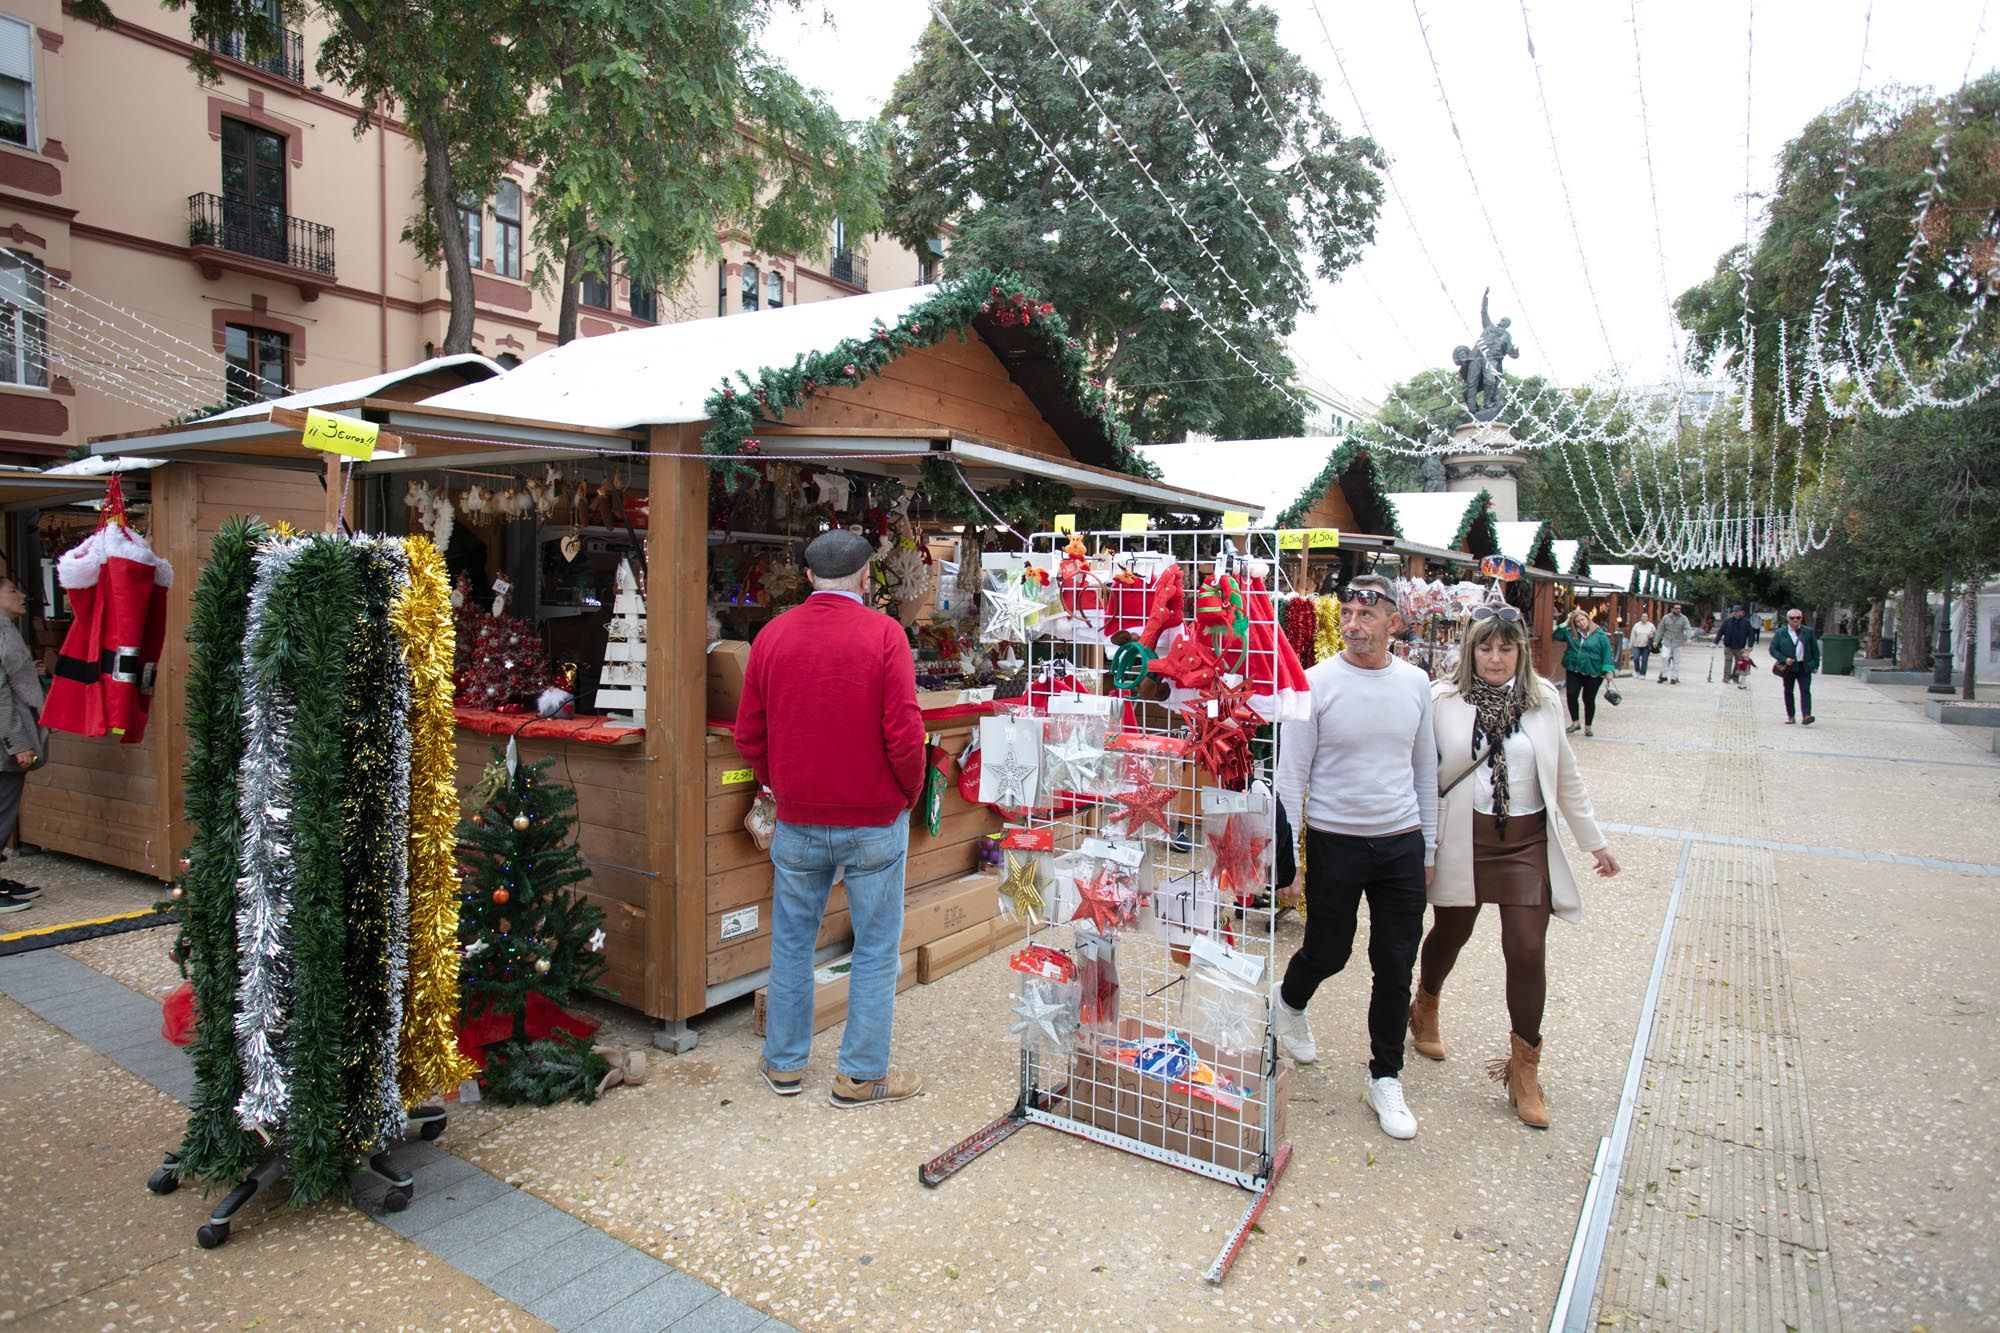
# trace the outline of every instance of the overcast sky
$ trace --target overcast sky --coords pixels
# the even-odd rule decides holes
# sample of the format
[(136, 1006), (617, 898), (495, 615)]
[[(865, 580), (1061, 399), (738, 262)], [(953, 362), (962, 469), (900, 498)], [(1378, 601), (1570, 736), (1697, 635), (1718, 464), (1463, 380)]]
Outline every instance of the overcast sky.
[[(1493, 316), (1511, 315), (1523, 356), (1511, 368), (1578, 383), (1615, 366), (1636, 383), (1669, 377), (1669, 297), (1709, 275), (1720, 252), (1742, 238), (1747, 106), (1752, 194), (1769, 189), (1776, 152), (1810, 117), (1854, 91), (1866, 57), (1866, 82), (1952, 89), (1990, 66), (2000, 14), (1986, 14), (1985, 0), (1767, 0), (1755, 5), (1754, 57), (1746, 90), (1747, 7), (1739, 0), (1637, 0), (1637, 55), (1630, 0), (1525, 0), (1555, 133), (1553, 150), (1524, 36), (1524, 0), (1422, 0), (1422, 14), (1472, 171), (1460, 156), (1410, 1), (1275, 0), (1285, 43), (1323, 78), (1325, 104), (1346, 130), (1361, 132), (1362, 115), (1392, 159), (1390, 173), (1410, 211), (1386, 198), (1375, 244), (1337, 286), (1322, 285), (1292, 344), (1301, 364), (1346, 390), (1379, 399), (1385, 386), (1431, 366), (1450, 366), (1450, 350), (1477, 332), (1481, 287), (1491, 285)], [(767, 46), (852, 117), (878, 113), (929, 17), (925, 0), (808, 0), (811, 16), (774, 19)], [(1558, 152), (1575, 207), (1575, 231), (1553, 166)], [(1473, 198), (1473, 177), (1493, 216), (1496, 240)], [(1327, 32), (1354, 87), (1341, 81)]]

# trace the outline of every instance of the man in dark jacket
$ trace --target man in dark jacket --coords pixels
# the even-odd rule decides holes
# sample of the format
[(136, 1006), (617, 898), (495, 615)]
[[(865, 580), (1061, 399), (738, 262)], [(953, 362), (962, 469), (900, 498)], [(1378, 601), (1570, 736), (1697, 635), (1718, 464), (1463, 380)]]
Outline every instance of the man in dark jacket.
[(1719, 627), (1716, 640), (1725, 650), (1724, 684), (1735, 683), (1739, 688), (1747, 689), (1747, 671), (1739, 669), (1739, 665), (1746, 657), (1755, 641), (1755, 627), (1747, 616), (1745, 607), (1737, 605)]
[[(1804, 725), (1811, 725), (1815, 720), (1812, 712), (1811, 679), (1821, 663), (1820, 645), (1816, 634), (1804, 624), (1802, 610), (1794, 608), (1786, 613), (1785, 625), (1775, 633), (1771, 647), (1772, 658), (1783, 670), (1784, 694), (1788, 725), (1799, 721), (1798, 712), (1802, 710)], [(1794, 699), (1795, 689), (1798, 697), (1796, 709)]]
[(844, 1108), (906, 1099), (921, 1090), (921, 1079), (889, 1065), (901, 936), (910, 809), (922, 789), (926, 751), (923, 719), (916, 699), (913, 656), (898, 622), (864, 605), (872, 546), (855, 533), (836, 529), (811, 541), (804, 556), (814, 593), (801, 605), (777, 617), (754, 639), (734, 733), (738, 751), (775, 798), (777, 822), (770, 853), (774, 874), (771, 931), (772, 948), (761, 1073), (780, 1096), (800, 1093), (813, 1030), (813, 951), (835, 875), (843, 872), (854, 937), (849, 983), (849, 1013), (830, 1102)]

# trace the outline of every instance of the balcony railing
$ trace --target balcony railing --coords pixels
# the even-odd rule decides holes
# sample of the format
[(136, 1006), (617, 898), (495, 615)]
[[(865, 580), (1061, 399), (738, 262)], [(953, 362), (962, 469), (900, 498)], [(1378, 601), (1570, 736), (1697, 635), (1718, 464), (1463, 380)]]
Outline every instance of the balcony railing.
[(269, 55), (251, 56), (244, 33), (238, 32), (219, 38), (210, 38), (209, 47), (213, 53), (244, 62), (301, 86), (305, 85), (305, 72), (302, 34), (297, 31), (273, 26), (270, 30), (276, 49)]
[(189, 195), (189, 245), (197, 248), (206, 247), (248, 257), (317, 276), (331, 282), (335, 275), (334, 228), (285, 214), (272, 205), (207, 193)]
[(849, 250), (833, 252), (829, 269), (830, 276), (839, 281), (864, 289), (868, 286), (866, 257)]

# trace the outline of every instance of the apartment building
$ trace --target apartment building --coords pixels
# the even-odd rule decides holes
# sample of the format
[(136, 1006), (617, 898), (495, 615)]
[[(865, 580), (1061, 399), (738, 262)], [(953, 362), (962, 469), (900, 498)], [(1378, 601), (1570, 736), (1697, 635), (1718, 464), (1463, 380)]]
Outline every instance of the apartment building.
[[(280, 30), (277, 55), (250, 63), (239, 41), (211, 50), (222, 77), (211, 86), (195, 77), (187, 16), (141, 1), (120, 6), (118, 27), (106, 31), (71, 15), (58, 0), (0, 0), (0, 461), (45, 462), (88, 438), (144, 428), (196, 408), (353, 379), (417, 362), (441, 344), (450, 311), (444, 275), (398, 238), (420, 192), (422, 156), (412, 134), (394, 121), (360, 129), (358, 101), (314, 70), (321, 32)], [(669, 292), (637, 289), (612, 256), (612, 278), (581, 284), (580, 335), (912, 285), (933, 276), (936, 253), (919, 256), (883, 237), (850, 237), (836, 227), (826, 258), (754, 254), (741, 234), (722, 235), (723, 257)], [(537, 202), (532, 174), (514, 169), (491, 197), (463, 202), (475, 273), (474, 349), (510, 365), (555, 345), (558, 293), (530, 286), (528, 243)]]

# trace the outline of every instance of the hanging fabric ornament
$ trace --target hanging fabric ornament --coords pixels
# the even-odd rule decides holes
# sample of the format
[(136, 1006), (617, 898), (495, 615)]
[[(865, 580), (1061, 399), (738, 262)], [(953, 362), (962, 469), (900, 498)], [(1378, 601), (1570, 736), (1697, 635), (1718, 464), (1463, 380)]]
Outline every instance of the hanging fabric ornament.
[(1153, 583), (1146, 619), (1138, 641), (1147, 648), (1157, 651), (1160, 638), (1166, 630), (1182, 625), (1185, 619), (1185, 587), (1179, 564), (1169, 564)]
[(1216, 679), (1224, 666), (1198, 633), (1181, 632), (1177, 634), (1165, 655), (1149, 663), (1148, 671), (1172, 683), (1177, 689), (1201, 691)]
[(1104, 634), (1111, 636), (1122, 634), (1139, 635), (1146, 627), (1152, 583), (1135, 572), (1131, 553), (1122, 553), (1114, 559), (1114, 571), (1104, 590)]
[(1249, 625), (1246, 602), (1241, 584), (1235, 574), (1220, 572), (1206, 578), (1198, 590), (1195, 607), (1195, 627), (1207, 635), (1210, 645), (1227, 670), (1239, 675), (1247, 674)]
[(1261, 560), (1248, 561), (1240, 585), (1246, 611), (1247, 670), (1252, 706), (1265, 721), (1276, 723), (1305, 720), (1310, 716), (1311, 694), (1302, 663), (1289, 642), (1281, 633), (1277, 614), (1264, 581), (1269, 566)]
[(1060, 600), (1065, 613), (1092, 629), (1098, 629), (1103, 623), (1101, 595), (1102, 585), (1091, 569), (1087, 551), (1080, 536), (1072, 532), (1058, 569), (1057, 578)]
[(1252, 770), (1251, 741), (1262, 720), (1251, 706), (1248, 688), (1242, 684), (1232, 685), (1219, 678), (1209, 682), (1199, 699), (1181, 709), (1190, 724), (1194, 758), (1198, 765), (1213, 774), (1217, 786), (1240, 792), (1247, 786)]
[(165, 635), (167, 593), (174, 572), (129, 525), (119, 478), (115, 473), (107, 479), (107, 495), (96, 532), (58, 559), (58, 578), (73, 603), (74, 618), (59, 652), (55, 676), (40, 718), (43, 726), (87, 736), (117, 735), (124, 744), (136, 744), (144, 739), (156, 670)]

